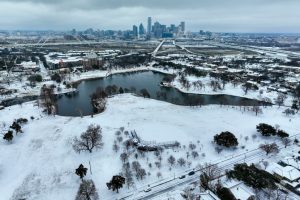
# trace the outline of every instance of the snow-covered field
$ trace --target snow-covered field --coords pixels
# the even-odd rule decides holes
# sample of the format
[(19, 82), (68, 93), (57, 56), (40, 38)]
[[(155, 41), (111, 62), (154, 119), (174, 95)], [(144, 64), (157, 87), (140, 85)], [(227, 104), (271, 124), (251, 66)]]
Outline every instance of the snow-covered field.
[[(257, 116), (252, 112), (246, 112), (237, 107), (204, 106), (195, 108), (175, 105), (150, 99), (146, 99), (128, 94), (121, 94), (109, 99), (107, 109), (102, 113), (94, 116), (76, 117), (47, 116), (32, 102), (5, 108), (0, 111), (1, 129), (6, 130), (12, 124), (13, 120), (22, 117), (29, 119), (28, 123), (22, 127), (23, 133), (15, 136), (11, 144), (1, 139), (0, 144), (0, 193), (1, 199), (25, 198), (29, 200), (50, 200), (54, 199), (59, 200), (74, 199), (80, 183), (80, 179), (74, 172), (80, 163), (89, 168), (89, 161), (92, 167), (92, 174), (88, 171), (87, 178), (93, 179), (101, 199), (113, 199), (114, 193), (108, 190), (105, 183), (109, 181), (113, 175), (119, 174), (122, 169), (122, 162), (119, 158), (123, 148), (117, 153), (113, 151), (112, 146), (116, 138), (115, 133), (122, 126), (128, 131), (135, 130), (140, 137), (146, 141), (166, 142), (176, 140), (181, 143), (182, 148), (178, 150), (165, 150), (162, 154), (162, 166), (159, 170), (154, 163), (158, 158), (152, 153), (147, 153), (144, 157), (140, 155), (137, 159), (146, 171), (150, 172), (143, 181), (135, 181), (135, 186), (129, 190), (158, 181), (157, 172), (162, 172), (162, 178), (176, 175), (189, 168), (177, 166), (170, 167), (166, 159), (171, 155), (177, 158), (182, 157), (186, 159), (192, 167), (205, 162), (213, 162), (256, 148), (262, 143), (274, 141), (274, 138), (264, 139), (258, 135), (257, 138), (251, 137), (256, 134), (256, 124), (263, 122), (273, 125), (277, 124), (291, 135), (297, 134), (300, 128), (299, 114), (292, 117), (287, 117), (281, 112), (285, 109), (275, 107), (263, 108), (263, 114)], [(104, 147), (100, 150), (95, 151), (91, 154), (86, 152), (79, 154), (72, 149), (72, 140), (74, 136), (79, 136), (91, 124), (99, 124), (102, 128)], [(214, 135), (224, 131), (232, 131), (239, 140), (239, 147), (235, 150), (225, 150), (218, 154), (212, 141)], [(191, 154), (187, 160), (188, 145), (193, 142), (200, 156), (194, 159)], [(120, 192), (124, 194), (128, 191), (125, 186)], [(129, 161), (136, 160), (132, 154)], [(29, 120), (32, 115), (35, 120)], [(123, 135), (124, 141), (127, 136)], [(245, 139), (247, 135), (249, 139)]]

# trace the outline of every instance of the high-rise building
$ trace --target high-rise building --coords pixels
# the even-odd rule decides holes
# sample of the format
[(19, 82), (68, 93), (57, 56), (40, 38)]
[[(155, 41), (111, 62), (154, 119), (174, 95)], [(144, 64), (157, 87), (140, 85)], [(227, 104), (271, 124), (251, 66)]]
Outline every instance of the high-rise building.
[(139, 25), (139, 35), (145, 35), (145, 29), (142, 23)]
[(138, 27), (135, 25), (133, 25), (133, 31), (132, 29), (133, 33), (133, 36), (136, 37), (138, 36)]
[(185, 22), (181, 22), (180, 25), (181, 29), (181, 33), (182, 31), (184, 34), (185, 30)]
[(152, 30), (151, 27), (152, 29), (152, 21), (151, 17), (148, 17), (147, 31), (148, 35), (150, 35)]

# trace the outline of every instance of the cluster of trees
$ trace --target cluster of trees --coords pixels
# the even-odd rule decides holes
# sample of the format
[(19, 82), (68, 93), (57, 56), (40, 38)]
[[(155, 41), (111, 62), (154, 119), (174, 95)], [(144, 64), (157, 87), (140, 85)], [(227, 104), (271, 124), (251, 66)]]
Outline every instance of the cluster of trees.
[(279, 148), (277, 144), (275, 143), (267, 144), (267, 143), (265, 144), (261, 144), (259, 147), (260, 149), (266, 152), (266, 156), (267, 155), (271, 153), (277, 153), (279, 152)]
[(251, 187), (255, 189), (273, 189), (271, 190), (277, 189), (276, 181), (277, 183), (277, 181), (274, 176), (263, 170), (259, 169), (253, 164), (249, 166), (245, 163), (241, 164), (239, 164), (235, 165), (233, 170), (230, 171), (226, 174), (229, 179), (236, 179), (240, 181), (243, 181), (246, 185)]
[(21, 118), (14, 120), (14, 121), (10, 127), (10, 131), (9, 129), (5, 134), (4, 132), (3, 139), (9, 142), (10, 142), (13, 140), (14, 134), (13, 136), (14, 130), (17, 136), (18, 133), (22, 133), (22, 127), (21, 127), (22, 125), (27, 123), (29, 121), (25, 118)]
[(238, 141), (234, 134), (228, 131), (224, 132), (221, 132), (221, 133), (214, 136), (214, 142), (219, 145), (222, 146), (229, 148), (230, 147), (234, 147), (238, 146)]
[(43, 80), (41, 75), (39, 74), (32, 74), (34, 75), (30, 75), (28, 78), (28, 80), (30, 83), (32, 85), (37, 82), (42, 82), (42, 80)]
[(57, 107), (56, 104), (56, 97), (54, 91), (54, 85), (49, 86), (45, 85), (43, 85), (41, 89), (39, 100), (39, 102), (45, 109), (44, 111), (48, 114), (55, 114), (56, 112)]
[(258, 86), (250, 82), (246, 82), (246, 83), (242, 85), (242, 88), (245, 94), (247, 94), (249, 90), (258, 90), (259, 89)]
[(260, 124), (256, 126), (257, 132), (261, 133), (264, 136), (268, 136), (266, 137), (273, 136), (277, 136), (281, 138), (285, 138), (289, 137), (289, 134), (284, 131), (280, 129), (276, 129), (276, 128), (268, 124), (264, 123), (260, 123)]
[(135, 67), (140, 65), (140, 66), (149, 62), (151, 57), (150, 55), (144, 54), (129, 54), (125, 55), (119, 56), (112, 60), (110, 60), (108, 61), (110, 66), (112, 66), (120, 68), (126, 68)]
[(203, 70), (200, 70), (196, 68), (192, 67), (186, 67), (184, 71), (182, 72), (186, 75), (190, 75), (198, 77), (203, 77), (207, 76), (208, 72)]
[(215, 191), (216, 187), (216, 183), (213, 181), (219, 178), (221, 174), (221, 170), (219, 169), (217, 165), (213, 164), (206, 163), (202, 166), (200, 166), (201, 173), (200, 178), (200, 185), (203, 189), (208, 190)]
[(98, 87), (94, 93), (92, 94), (90, 98), (91, 98), (91, 103), (95, 111), (95, 112), (100, 113), (104, 111), (106, 107), (107, 99), (108, 95), (102, 87)]

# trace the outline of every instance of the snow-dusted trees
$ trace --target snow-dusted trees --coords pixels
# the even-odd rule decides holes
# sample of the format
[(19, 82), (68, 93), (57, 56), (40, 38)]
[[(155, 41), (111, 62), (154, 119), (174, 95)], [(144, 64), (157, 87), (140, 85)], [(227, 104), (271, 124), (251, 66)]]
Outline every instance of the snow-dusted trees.
[(106, 184), (109, 190), (115, 191), (116, 190), (118, 194), (119, 189), (122, 188), (125, 183), (125, 178), (121, 176), (117, 175), (115, 176), (113, 176), (111, 181), (107, 183)]
[(279, 152), (279, 148), (277, 144), (276, 143), (272, 143), (270, 144), (261, 144), (259, 147), (260, 149), (266, 152), (266, 156), (267, 155), (271, 153), (277, 153)]
[(128, 163), (123, 164), (123, 171), (122, 173), (125, 179), (127, 187), (128, 187), (128, 189), (132, 186), (134, 185), (133, 175), (131, 170), (130, 167), (130, 163), (126, 162)]
[(214, 180), (219, 177), (221, 172), (217, 165), (213, 164), (206, 163), (205, 165), (201, 166), (200, 165), (200, 169), (202, 173), (200, 177), (200, 186), (206, 190), (209, 189), (213, 190), (214, 186), (212, 182)]
[(96, 112), (98, 112), (99, 113), (104, 111), (106, 107), (106, 101), (107, 103), (106, 97), (107, 99), (107, 94), (103, 88), (99, 87), (98, 87), (95, 92), (91, 95), (91, 103)]
[(275, 101), (275, 102), (279, 107), (283, 105), (287, 97), (285, 94), (279, 93), (278, 94), (278, 95)]
[(83, 181), (83, 177), (86, 175), (87, 171), (87, 167), (86, 169), (81, 163), (78, 168), (75, 170), (75, 174), (78, 175)]
[(102, 139), (101, 127), (98, 125), (92, 125), (94, 124), (90, 125), (86, 131), (81, 134), (80, 138), (75, 137), (73, 141), (73, 148), (76, 152), (80, 153), (82, 151), (88, 151), (91, 153), (93, 152), (91, 151), (95, 148), (97, 149), (102, 148), (103, 144)]
[(83, 180), (82, 183), (81, 183), (78, 191), (75, 200), (98, 200), (99, 198), (94, 182), (91, 180)]
[(228, 147), (233, 147), (238, 145), (238, 143), (237, 139), (234, 134), (231, 133), (231, 132), (225, 131), (227, 132), (223, 132), (214, 136), (214, 142), (219, 145), (221, 146)]
[(43, 85), (43, 87), (41, 89), (40, 96), (40, 100), (39, 100), (41, 104), (45, 109), (45, 110), (49, 115), (51, 114), (55, 114), (56, 112), (56, 102), (54, 91), (54, 87), (50, 86)]
[(288, 138), (283, 138), (282, 141), (283, 145), (284, 143), (285, 148), (290, 145), (292, 141)]

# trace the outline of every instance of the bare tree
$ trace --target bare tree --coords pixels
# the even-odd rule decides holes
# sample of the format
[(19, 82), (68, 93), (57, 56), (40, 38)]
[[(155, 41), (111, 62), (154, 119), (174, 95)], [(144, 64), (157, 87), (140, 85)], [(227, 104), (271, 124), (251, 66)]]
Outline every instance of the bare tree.
[(159, 162), (155, 162), (156, 167), (159, 169), (161, 168), (161, 163)]
[(120, 156), (120, 158), (124, 164), (126, 162), (128, 158), (128, 154), (126, 153), (122, 153)]
[(265, 169), (268, 167), (269, 163), (268, 161), (263, 161), (262, 164), (263, 164)]
[(88, 127), (87, 131), (83, 132), (80, 137), (79, 139), (76, 137), (74, 138), (73, 143), (73, 148), (76, 152), (80, 153), (82, 151), (88, 151), (91, 153), (94, 148), (99, 149), (103, 147), (102, 137), (101, 128), (99, 125), (93, 125), (93, 124)]
[(288, 138), (286, 137), (282, 139), (282, 142), (285, 146), (285, 148), (290, 145), (292, 141)]
[(258, 114), (262, 114), (263, 113), (262, 109), (258, 106), (253, 106), (252, 109), (253, 113), (254, 111), (257, 117)]
[(193, 192), (190, 187), (188, 187), (184, 189), (182, 195), (184, 199), (189, 200), (193, 200), (197, 199), (195, 194)]
[(137, 172), (141, 167), (140, 163), (137, 161), (133, 161), (132, 163), (132, 167), (135, 172), (137, 173)]
[(113, 146), (113, 150), (117, 153), (118, 152), (120, 148), (117, 144), (115, 140), (114, 142)]
[(82, 183), (81, 183), (75, 199), (76, 200), (98, 200), (99, 198), (94, 182), (91, 180), (83, 180)]
[(128, 189), (132, 186), (134, 185), (133, 175), (131, 170), (130, 169), (130, 165), (129, 163), (125, 163), (124, 165), (123, 163), (123, 173), (125, 178), (126, 184), (128, 188)]
[(279, 107), (283, 105), (287, 97), (287, 96), (281, 93), (279, 93), (275, 101), (275, 102)]
[(205, 189), (213, 189), (214, 187), (214, 183), (213, 185), (212, 181), (220, 177), (221, 170), (219, 169), (217, 165), (213, 164), (212, 164), (207, 163), (201, 166), (200, 165), (200, 170), (202, 173), (200, 177), (201, 188), (202, 186)]
[(147, 174), (145, 170), (145, 169), (140, 168), (140, 169), (137, 170), (136, 175), (137, 179), (143, 180), (144, 178)]
[(276, 143), (272, 143), (270, 144), (261, 144), (259, 147), (260, 149), (266, 152), (266, 156), (267, 155), (271, 153), (277, 153), (279, 152), (279, 148), (277, 144)]
[(174, 156), (171, 155), (168, 159), (168, 163), (172, 166), (175, 164), (176, 158), (175, 160)]
[(156, 176), (157, 174), (157, 178), (161, 178), (162, 177), (162, 173), (161, 172), (157, 172)]
[(189, 144), (189, 149), (193, 151), (196, 147), (196, 145), (192, 143)]
[(196, 151), (192, 151), (192, 155), (194, 159), (199, 156), (198, 152)]
[(186, 162), (184, 158), (179, 158), (177, 161), (178, 163), (181, 167), (184, 166), (185, 166)]

